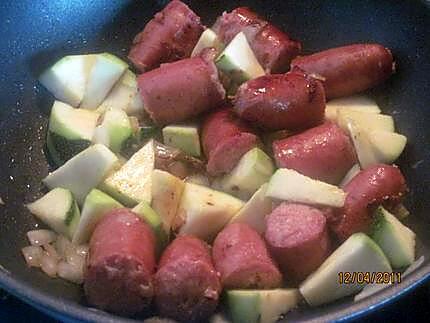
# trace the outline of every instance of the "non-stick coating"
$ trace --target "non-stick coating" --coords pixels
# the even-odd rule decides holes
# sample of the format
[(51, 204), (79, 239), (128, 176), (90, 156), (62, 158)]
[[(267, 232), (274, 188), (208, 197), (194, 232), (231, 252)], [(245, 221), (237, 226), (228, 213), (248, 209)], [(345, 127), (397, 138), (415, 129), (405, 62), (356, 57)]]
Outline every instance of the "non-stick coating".
[[(1, 1), (0, 8), (0, 72), (0, 195), (6, 204), (0, 207), (0, 285), (26, 301), (61, 318), (107, 321), (115, 318), (94, 310), (87, 311), (80, 288), (61, 280), (48, 278), (38, 270), (27, 268), (20, 254), (20, 248), (27, 244), (25, 232), (36, 227), (36, 222), (23, 206), (42, 193), (41, 179), (50, 171), (43, 152), (44, 139), (49, 111), (54, 99), (37, 83), (36, 78), (43, 69), (63, 55), (92, 52), (108, 51), (125, 58), (134, 35), (141, 30), (150, 17), (168, 1), (54, 0), (19, 0), (14, 1)], [(418, 236), (418, 254), (430, 257), (430, 225), (430, 172), (428, 167), (430, 160), (430, 61), (430, 43), (428, 39), (430, 20), (428, 3), (417, 1), (364, 0), (360, 1), (267, 1), (195, 1), (187, 2), (202, 17), (204, 24), (211, 25), (222, 10), (229, 10), (239, 5), (249, 6), (302, 41), (306, 52), (357, 42), (378, 42), (392, 49), (398, 64), (397, 73), (389, 82), (371, 93), (385, 112), (394, 115), (398, 131), (408, 136), (408, 145), (400, 164), (409, 182), (410, 194), (406, 204), (412, 214), (408, 222)], [(429, 276), (430, 264), (427, 260), (423, 266), (398, 286), (391, 287), (369, 299), (355, 304), (348, 300), (315, 309), (304, 309), (291, 313), (290, 319), (333, 319), (372, 309), (372, 305), (386, 301)]]

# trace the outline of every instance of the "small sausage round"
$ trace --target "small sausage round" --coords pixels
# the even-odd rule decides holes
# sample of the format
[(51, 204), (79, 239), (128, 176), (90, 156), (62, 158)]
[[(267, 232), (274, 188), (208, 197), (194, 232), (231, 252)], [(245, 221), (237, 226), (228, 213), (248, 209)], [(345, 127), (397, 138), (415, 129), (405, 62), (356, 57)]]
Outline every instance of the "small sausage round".
[(265, 239), (269, 249), (280, 267), (286, 279), (295, 282), (300, 282), (320, 266), (330, 252), (330, 240), (327, 228), (325, 216), (320, 210), (306, 205), (298, 204), (290, 204), (284, 202), (275, 209), (265, 218), (266, 224)]
[(208, 161), (207, 166), (207, 170), (210, 175), (214, 176), (229, 172), (234, 168), (244, 154), (259, 144), (259, 140), (252, 128), (244, 121), (238, 118), (234, 113), (231, 108), (227, 107), (219, 110), (211, 114), (204, 120), (202, 128), (202, 143), (204, 151)]
[(197, 322), (206, 320), (215, 310), (218, 303), (221, 291), (221, 286), (218, 275), (213, 266), (209, 250), (209, 246), (204, 242), (196, 237), (186, 235), (178, 237), (167, 247), (162, 256), (159, 264), (159, 268), (155, 276), (155, 303), (161, 315), (183, 322)]
[(134, 213), (127, 209), (115, 209), (104, 216), (97, 225), (90, 240), (89, 261), (84, 277), (84, 289), (89, 303), (101, 309), (124, 315), (132, 315), (147, 309), (152, 300), (153, 294), (153, 281), (152, 277), (155, 270), (155, 237), (150, 227), (145, 223)]
[(407, 191), (406, 181), (401, 172), (397, 167), (383, 164), (377, 164), (359, 172), (343, 189), (347, 194), (343, 208), (335, 212), (334, 216), (329, 218), (330, 226), (337, 236), (341, 241), (345, 240), (354, 233), (359, 232), (368, 232), (373, 222), (373, 211), (377, 206), (382, 204), (389, 208), (398, 205)]
[(325, 104), (325, 96), (323, 87), (321, 82), (300, 72), (290, 72), (286, 74), (277, 74), (258, 77), (243, 84), (238, 89), (234, 102), (234, 110), (240, 117), (268, 130), (303, 130), (321, 124), (324, 118)]
[(132, 47), (128, 56), (131, 62), (142, 72), (150, 70), (159, 66), (160, 64), (174, 61), (189, 57), (200, 36), (204, 29), (199, 17), (185, 4), (178, 0), (173, 0), (161, 11), (155, 14), (154, 18), (147, 23), (143, 31), (138, 34), (133, 41)]
[(372, 87), (386, 80), (395, 70), (392, 54), (390, 50), (378, 44), (356, 44), (330, 49), (310, 55), (295, 58), (291, 64), (291, 69), (299, 69), (309, 74), (315, 74), (322, 77), (326, 80), (323, 82), (327, 98), (328, 99), (345, 96), (360, 92)]
[(183, 121), (199, 114), (217, 107), (222, 103), (225, 97), (225, 91), (218, 78), (218, 74), (213, 61), (204, 57), (193, 57), (195, 58), (184, 59), (173, 63), (163, 64), (161, 67), (140, 75), (138, 78), (138, 86), (145, 110), (156, 124), (163, 125)]
[(349, 170), (356, 162), (356, 157), (354, 147), (346, 133), (340, 127), (333, 123), (329, 122), (307, 130), (299, 134), (273, 142), (273, 152), (278, 167), (293, 169), (307, 176), (333, 184), (338, 184)]
[(279, 270), (269, 254), (264, 241), (258, 233), (249, 226), (243, 223), (234, 223), (228, 225), (219, 233), (214, 242), (213, 247), (213, 257), (215, 266), (221, 275), (221, 281), (224, 288), (231, 289), (251, 288), (262, 289), (267, 289), (280, 287), (282, 282), (282, 276)]

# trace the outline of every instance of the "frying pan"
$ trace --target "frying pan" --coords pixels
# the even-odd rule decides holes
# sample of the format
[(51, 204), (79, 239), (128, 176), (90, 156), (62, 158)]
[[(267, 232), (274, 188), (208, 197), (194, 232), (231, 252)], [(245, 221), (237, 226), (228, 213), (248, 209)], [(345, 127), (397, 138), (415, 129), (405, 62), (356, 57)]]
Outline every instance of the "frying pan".
[[(61, 280), (48, 278), (38, 270), (28, 269), (19, 251), (26, 244), (25, 233), (35, 228), (36, 222), (23, 205), (41, 195), (43, 191), (41, 180), (51, 169), (44, 155), (44, 139), (50, 108), (54, 99), (37, 82), (37, 77), (42, 70), (64, 55), (92, 52), (108, 51), (125, 58), (134, 35), (140, 31), (153, 14), (161, 9), (168, 1), (56, 0), (18, 0), (0, 2), (0, 185), (0, 195), (6, 204), (0, 207), (0, 286), (30, 304), (64, 321), (80, 320), (106, 322), (128, 322), (130, 320), (87, 308), (81, 288)], [(348, 298), (316, 309), (304, 308), (293, 312), (288, 316), (290, 320), (328, 320), (358, 318), (383, 306), (430, 279), (430, 191), (427, 187), (430, 183), (430, 140), (430, 61), (430, 42), (427, 37), (430, 26), (430, 3), (421, 1), (390, 1), (386, 0), (336, 1), (313, 0), (307, 1), (257, 1), (186, 1), (202, 18), (205, 24), (210, 25), (221, 12), (242, 5), (249, 6), (303, 42), (305, 53), (356, 42), (379, 42), (392, 49), (398, 64), (398, 72), (385, 84), (368, 93), (374, 97), (385, 113), (393, 114), (399, 132), (406, 135), (410, 141), (399, 163), (408, 180), (410, 192), (406, 205), (412, 213), (407, 222), (417, 234), (417, 254), (426, 256), (423, 265), (397, 285), (386, 288), (375, 295), (357, 303)]]

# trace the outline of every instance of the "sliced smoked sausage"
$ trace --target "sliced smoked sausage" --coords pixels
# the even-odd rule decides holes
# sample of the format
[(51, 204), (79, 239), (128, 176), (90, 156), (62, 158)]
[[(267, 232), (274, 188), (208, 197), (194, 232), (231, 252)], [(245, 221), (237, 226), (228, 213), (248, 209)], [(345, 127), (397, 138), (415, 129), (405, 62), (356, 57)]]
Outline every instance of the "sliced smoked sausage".
[(224, 288), (231, 289), (244, 289), (248, 288), (267, 289), (280, 287), (282, 280), (282, 276), (279, 270), (269, 254), (264, 241), (258, 233), (249, 226), (243, 223), (234, 223), (228, 225), (219, 233), (214, 242), (213, 247), (213, 257), (215, 266), (221, 275), (221, 281)]
[(167, 247), (162, 256), (159, 264), (159, 268), (155, 276), (155, 302), (160, 314), (182, 322), (200, 322), (206, 320), (216, 309), (219, 299), (221, 291), (221, 286), (218, 275), (214, 268), (210, 254), (208, 245), (200, 239), (187, 235), (178, 237)]
[(161, 11), (156, 14), (146, 25), (143, 31), (136, 36), (128, 57), (136, 67), (142, 72), (158, 67), (160, 64), (174, 61), (189, 57), (204, 28), (200, 21), (200, 19), (189, 7), (179, 0), (173, 0)]
[(267, 73), (279, 73), (286, 72), (289, 68), (290, 61), (300, 53), (301, 47), (300, 42), (293, 40), (285, 33), (270, 23), (259, 16), (248, 8), (244, 7), (239, 7), (228, 13), (224, 12), (217, 20), (212, 29), (219, 35), (221, 41), (227, 44), (240, 32), (244, 32), (249, 43), (258, 60)]
[(354, 147), (346, 133), (340, 127), (333, 123), (327, 122), (322, 125), (309, 129), (299, 134), (295, 135), (273, 142), (273, 152), (278, 167), (293, 169), (307, 176), (333, 184), (338, 184), (349, 170), (356, 162), (356, 157)]
[(290, 72), (286, 74), (276, 74), (259, 77), (244, 83), (238, 89), (234, 102), (234, 110), (240, 117), (267, 130), (303, 130), (317, 125), (322, 123), (324, 118), (325, 104), (325, 96), (323, 87), (321, 82), (301, 72)]
[(218, 78), (218, 74), (214, 63), (209, 59), (202, 57), (195, 57), (176, 62), (162, 65), (161, 67), (143, 74), (138, 77), (138, 84), (139, 90), (143, 103), (145, 109), (156, 124), (163, 125), (186, 120), (199, 114), (217, 107), (222, 103), (225, 97), (225, 91)]
[(124, 315), (131, 315), (147, 309), (153, 297), (153, 274), (155, 270), (155, 238), (151, 228), (134, 213), (127, 209), (116, 209), (105, 215), (102, 220), (98, 223), (90, 240), (89, 258), (88, 265), (84, 277), (84, 287), (88, 302), (101, 309)]
[(309, 74), (315, 74), (320, 76), (325, 79), (324, 84), (327, 99), (350, 95), (355, 93), (360, 92), (377, 85), (387, 79), (394, 71), (393, 57), (390, 50), (378, 44), (356, 44), (347, 46), (330, 49), (310, 55), (295, 58), (291, 64), (291, 69), (299, 69)]
[(369, 231), (373, 222), (372, 214), (375, 208), (381, 204), (389, 208), (398, 205), (407, 191), (406, 181), (401, 172), (397, 167), (383, 164), (377, 164), (359, 172), (343, 189), (347, 194), (344, 206), (343, 208), (335, 212), (334, 217), (330, 218), (331, 227), (341, 241), (345, 240), (351, 235), (356, 232), (363, 232), (365, 233)]
[(208, 161), (207, 168), (208, 173), (214, 176), (229, 172), (233, 169), (243, 155), (257, 145), (259, 141), (258, 137), (254, 134), (254, 130), (244, 121), (238, 118), (229, 106), (216, 111), (211, 114), (204, 120), (202, 128), (202, 141), (203, 149)]
[(269, 249), (280, 267), (286, 279), (295, 282), (299, 282), (306, 278), (308, 275), (318, 268), (330, 253), (330, 241), (326, 223), (326, 219), (323, 213), (319, 209), (300, 204), (290, 204), (284, 202), (275, 209), (265, 218), (266, 224), (265, 239)]

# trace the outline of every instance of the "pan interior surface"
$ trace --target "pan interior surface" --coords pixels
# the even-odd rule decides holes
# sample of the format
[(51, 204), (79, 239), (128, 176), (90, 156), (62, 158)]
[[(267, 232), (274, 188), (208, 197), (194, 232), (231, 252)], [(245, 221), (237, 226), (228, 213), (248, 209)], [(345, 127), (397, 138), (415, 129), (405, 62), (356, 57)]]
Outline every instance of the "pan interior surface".
[[(107, 51), (125, 58), (134, 37), (152, 16), (165, 5), (168, 1), (111, 1), (105, 0), (83, 1), (46, 0), (40, 1), (21, 0), (17, 1), (2, 1), (0, 5), (1, 52), (0, 95), (0, 196), (6, 204), (0, 206), (0, 286), (43, 310), (65, 320), (73, 318), (101, 321), (113, 320), (115, 316), (87, 309), (81, 288), (58, 279), (50, 279), (38, 270), (27, 268), (19, 250), (27, 244), (25, 233), (38, 224), (23, 206), (45, 192), (40, 180), (51, 170), (44, 154), (44, 141), (49, 113), (54, 98), (37, 82), (37, 77), (45, 68), (64, 55)], [(426, 2), (377, 0), (349, 1), (197, 1), (186, 1), (209, 27), (224, 10), (230, 10), (238, 6), (249, 6), (302, 42), (305, 53), (358, 42), (378, 42), (391, 49), (397, 62), (397, 73), (386, 83), (370, 92), (385, 113), (393, 115), (398, 131), (408, 137), (408, 144), (399, 164), (408, 180), (410, 193), (405, 204), (412, 214), (406, 222), (417, 234), (417, 255), (427, 258), (421, 268), (406, 278), (402, 284), (387, 288), (383, 292), (357, 303), (346, 300), (313, 309), (303, 308), (289, 314), (289, 319), (305, 320), (334, 319), (365, 311), (394, 297), (407, 287), (413, 286), (428, 277), (430, 272), (430, 216), (430, 191), (426, 188), (430, 181), (430, 150), (428, 146), (430, 135), (430, 83), (427, 78), (430, 73), (430, 42), (427, 37), (430, 26), (430, 9)]]

